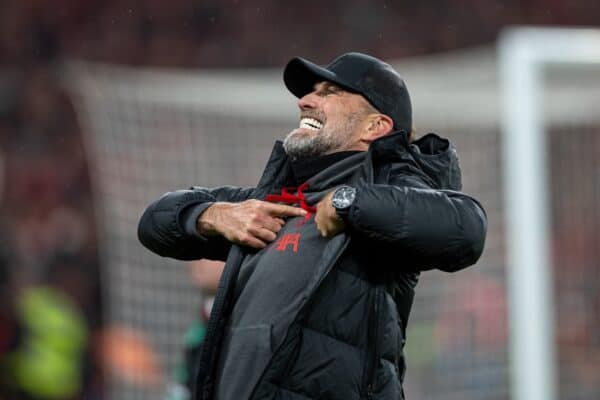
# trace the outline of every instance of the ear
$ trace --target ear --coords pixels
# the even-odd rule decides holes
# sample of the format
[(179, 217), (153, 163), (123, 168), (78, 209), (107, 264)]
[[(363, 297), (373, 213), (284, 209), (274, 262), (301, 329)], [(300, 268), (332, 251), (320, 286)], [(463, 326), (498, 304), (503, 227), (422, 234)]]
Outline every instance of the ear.
[(371, 114), (366, 118), (365, 123), (365, 128), (361, 136), (361, 140), (369, 144), (377, 139), (386, 135), (393, 131), (393, 123), (392, 119), (388, 116), (384, 114)]

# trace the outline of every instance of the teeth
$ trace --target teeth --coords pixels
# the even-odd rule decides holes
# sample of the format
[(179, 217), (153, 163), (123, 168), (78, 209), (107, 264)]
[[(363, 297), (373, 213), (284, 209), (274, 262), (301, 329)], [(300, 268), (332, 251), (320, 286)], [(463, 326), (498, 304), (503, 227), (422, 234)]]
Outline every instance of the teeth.
[(319, 121), (315, 119), (311, 118), (302, 118), (300, 121), (300, 128), (304, 128), (314, 130), (320, 130), (323, 126), (323, 124)]

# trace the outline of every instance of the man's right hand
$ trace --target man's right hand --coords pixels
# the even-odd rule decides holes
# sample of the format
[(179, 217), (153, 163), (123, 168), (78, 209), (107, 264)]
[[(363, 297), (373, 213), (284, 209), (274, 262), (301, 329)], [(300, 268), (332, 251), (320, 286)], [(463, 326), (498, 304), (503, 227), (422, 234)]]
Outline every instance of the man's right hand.
[(238, 203), (216, 202), (205, 210), (198, 219), (197, 226), (200, 233), (207, 236), (222, 235), (231, 242), (259, 249), (266, 247), (267, 243), (275, 241), (276, 235), (285, 223), (284, 217), (304, 216), (307, 212), (301, 208), (292, 206), (272, 203), (253, 199)]

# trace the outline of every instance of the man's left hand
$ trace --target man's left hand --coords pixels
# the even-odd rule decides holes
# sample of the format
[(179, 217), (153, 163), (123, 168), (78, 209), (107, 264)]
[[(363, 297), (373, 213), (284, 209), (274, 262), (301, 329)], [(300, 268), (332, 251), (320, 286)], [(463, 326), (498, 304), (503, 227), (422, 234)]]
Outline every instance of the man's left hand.
[(332, 196), (334, 191), (330, 191), (316, 206), (317, 210), (315, 216), (315, 221), (318, 231), (325, 237), (333, 237), (345, 229), (345, 223), (338, 215), (332, 204)]

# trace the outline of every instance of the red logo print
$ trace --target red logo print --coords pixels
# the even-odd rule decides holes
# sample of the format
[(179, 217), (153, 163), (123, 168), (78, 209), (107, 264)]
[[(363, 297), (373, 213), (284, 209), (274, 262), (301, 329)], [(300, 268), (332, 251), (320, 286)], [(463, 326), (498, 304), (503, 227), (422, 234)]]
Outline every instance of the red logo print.
[(289, 245), (292, 245), (293, 252), (296, 253), (298, 252), (298, 245), (300, 238), (300, 233), (286, 233), (278, 240), (276, 250), (279, 251), (285, 251)]

